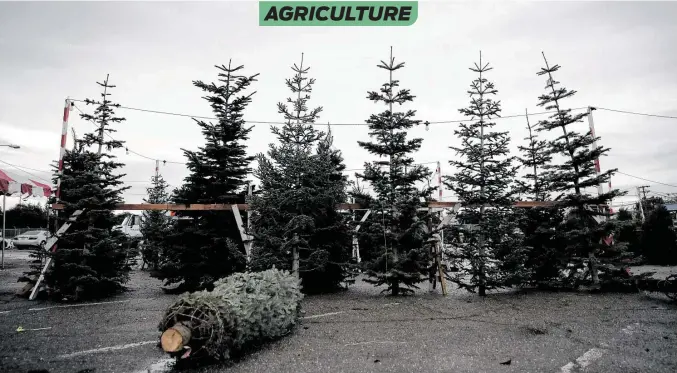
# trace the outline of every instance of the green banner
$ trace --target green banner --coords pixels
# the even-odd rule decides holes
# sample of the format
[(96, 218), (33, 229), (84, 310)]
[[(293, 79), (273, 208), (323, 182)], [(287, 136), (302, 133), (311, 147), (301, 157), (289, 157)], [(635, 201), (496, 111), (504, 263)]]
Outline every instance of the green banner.
[(418, 14), (418, 1), (259, 1), (259, 26), (410, 26), (416, 22)]

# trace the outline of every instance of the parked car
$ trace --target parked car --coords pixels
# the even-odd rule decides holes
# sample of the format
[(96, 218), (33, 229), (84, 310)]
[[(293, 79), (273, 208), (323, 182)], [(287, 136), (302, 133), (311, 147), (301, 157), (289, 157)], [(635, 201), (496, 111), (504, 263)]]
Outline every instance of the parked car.
[(44, 230), (31, 230), (14, 237), (12, 240), (13, 245), (18, 249), (33, 247), (44, 247), (46, 243), (47, 239), (51, 237), (51, 235), (48, 231)]

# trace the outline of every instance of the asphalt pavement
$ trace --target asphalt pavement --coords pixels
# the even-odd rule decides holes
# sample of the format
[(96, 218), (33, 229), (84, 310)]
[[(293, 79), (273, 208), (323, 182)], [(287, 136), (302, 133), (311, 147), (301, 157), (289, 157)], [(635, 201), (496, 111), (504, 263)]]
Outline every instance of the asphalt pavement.
[[(338, 294), (307, 297), (303, 303), (304, 319), (292, 335), (266, 346), (231, 366), (213, 366), (187, 371), (192, 373), (238, 372), (508, 372), (566, 373), (581, 372), (677, 372), (677, 306), (656, 294), (594, 294), (519, 292), (494, 293), (482, 298), (454, 288), (446, 298), (439, 293), (429, 294), (425, 288), (412, 297), (392, 297), (379, 294), (380, 290), (358, 280), (349, 290)], [(162, 313), (177, 297), (161, 292), (160, 283), (139, 270), (133, 273), (129, 292), (102, 302), (79, 304), (66, 304), (18, 299), (11, 294), (22, 285), (15, 282), (28, 260), (20, 254), (10, 254), (6, 259), (7, 269), (0, 271), (0, 372), (99, 373), (158, 373), (170, 371), (172, 364), (157, 346), (160, 333), (157, 328)]]

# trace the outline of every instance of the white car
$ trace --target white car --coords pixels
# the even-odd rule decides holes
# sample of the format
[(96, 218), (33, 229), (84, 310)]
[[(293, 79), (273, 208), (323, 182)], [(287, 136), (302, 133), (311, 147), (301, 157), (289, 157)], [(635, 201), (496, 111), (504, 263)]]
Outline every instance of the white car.
[(48, 231), (44, 230), (32, 230), (23, 233), (13, 238), (12, 241), (13, 245), (18, 249), (26, 248), (31, 247), (40, 247), (44, 248), (44, 246), (47, 240), (51, 235)]

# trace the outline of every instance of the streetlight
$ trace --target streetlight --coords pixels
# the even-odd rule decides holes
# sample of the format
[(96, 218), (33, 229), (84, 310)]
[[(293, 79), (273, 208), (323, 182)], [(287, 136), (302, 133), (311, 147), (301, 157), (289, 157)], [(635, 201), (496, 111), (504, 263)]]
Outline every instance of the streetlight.
[(15, 149), (20, 149), (20, 146), (19, 145), (9, 144), (0, 144), (0, 146), (4, 146), (9, 147)]

